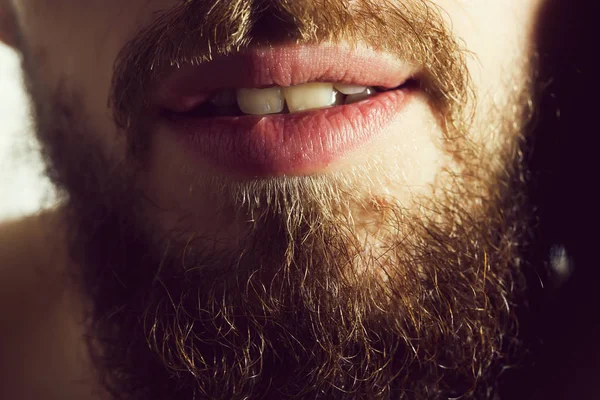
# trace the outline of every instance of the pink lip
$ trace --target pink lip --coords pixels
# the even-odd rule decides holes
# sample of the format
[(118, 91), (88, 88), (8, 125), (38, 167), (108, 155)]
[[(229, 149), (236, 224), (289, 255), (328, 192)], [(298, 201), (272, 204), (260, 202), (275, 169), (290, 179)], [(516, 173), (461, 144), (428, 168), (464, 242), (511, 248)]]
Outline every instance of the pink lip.
[[(188, 66), (168, 71), (167, 75), (152, 92), (152, 106), (161, 110), (161, 128), (180, 137), (187, 151), (237, 175), (258, 177), (308, 174), (316, 172), (361, 146), (382, 132), (408, 101), (412, 92), (410, 88), (400, 87), (416, 74), (416, 69), (373, 51), (354, 51), (338, 47), (297, 46), (254, 50), (216, 59), (197, 66)], [(359, 103), (293, 114), (283, 114), (260, 117), (253, 116), (205, 118), (185, 114), (203, 102), (214, 92), (225, 89), (277, 86), (290, 86), (313, 81), (344, 83), (387, 88), (401, 88), (380, 93)]]

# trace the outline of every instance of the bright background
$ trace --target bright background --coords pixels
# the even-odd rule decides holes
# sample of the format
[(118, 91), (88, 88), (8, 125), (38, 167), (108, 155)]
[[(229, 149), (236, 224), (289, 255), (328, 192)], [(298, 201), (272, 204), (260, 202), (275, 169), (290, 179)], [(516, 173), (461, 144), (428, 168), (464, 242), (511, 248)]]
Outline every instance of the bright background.
[(54, 197), (51, 185), (45, 177), (43, 165), (37, 150), (39, 148), (32, 131), (32, 125), (27, 97), (24, 90), (19, 57), (13, 50), (0, 44), (0, 220), (17, 217), (34, 212), (45, 206), (51, 205)]

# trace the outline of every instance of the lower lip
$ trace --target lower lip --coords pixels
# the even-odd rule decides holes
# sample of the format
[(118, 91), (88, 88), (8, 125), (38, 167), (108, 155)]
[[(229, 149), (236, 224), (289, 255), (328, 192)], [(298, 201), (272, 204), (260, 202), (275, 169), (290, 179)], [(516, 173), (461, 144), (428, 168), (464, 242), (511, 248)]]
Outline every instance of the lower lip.
[(167, 130), (175, 134), (182, 141), (183, 147), (191, 156), (210, 161), (216, 167), (242, 177), (265, 177), (312, 174), (324, 169), (364, 145), (383, 132), (397, 114), (408, 102), (411, 96), (408, 88), (381, 93), (366, 100), (353, 104), (293, 114), (284, 114), (264, 116), (218, 117), (209, 118), (170, 113), (164, 119), (167, 125)]

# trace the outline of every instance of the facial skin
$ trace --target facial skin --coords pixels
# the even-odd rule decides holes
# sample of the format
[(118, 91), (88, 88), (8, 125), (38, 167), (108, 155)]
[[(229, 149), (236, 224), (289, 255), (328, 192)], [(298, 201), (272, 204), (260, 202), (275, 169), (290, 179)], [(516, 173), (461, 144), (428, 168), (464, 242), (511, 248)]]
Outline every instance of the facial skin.
[[(507, 350), (514, 334), (513, 306), (522, 288), (520, 256), (529, 221), (519, 156), (532, 106), (533, 30), (543, 0), (445, 1), (306, 1), (301, 3), (236, 1), (212, 9), (213, 1), (180, 2), (173, 0), (90, 0), (83, 2), (28, 0), (10, 0), (3, 6), (14, 18), (37, 119), (38, 135), (45, 148), (50, 174), (65, 195), (64, 206), (74, 264), (69, 267), (89, 308), (86, 321), (90, 352), (102, 384), (116, 398), (259, 398), (437, 398), (494, 395), (497, 371), (512, 361)], [(262, 46), (322, 45), (326, 43), (379, 51), (381, 56), (409, 65), (420, 85), (410, 102), (370, 143), (325, 166), (283, 176), (240, 176), (198, 157), (191, 157), (174, 135), (167, 134), (146, 102), (152, 84), (162, 78), (149, 67), (194, 58), (203, 61), (212, 52), (230, 55), (240, 49)], [(241, 36), (217, 33), (224, 22)], [(262, 30), (259, 23), (281, 21)], [(192, 54), (176, 54), (177, 47)], [(161, 16), (170, 22), (160, 26)]]

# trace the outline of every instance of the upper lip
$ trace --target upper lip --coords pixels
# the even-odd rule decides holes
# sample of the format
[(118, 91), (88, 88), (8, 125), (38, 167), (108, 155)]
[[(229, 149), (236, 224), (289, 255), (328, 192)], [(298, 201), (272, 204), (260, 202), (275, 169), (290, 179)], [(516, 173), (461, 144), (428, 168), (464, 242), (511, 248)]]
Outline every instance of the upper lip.
[(217, 56), (212, 61), (196, 65), (187, 65), (166, 68), (151, 89), (151, 104), (160, 108), (176, 112), (186, 112), (205, 101), (207, 97), (219, 90), (241, 88), (257, 88), (275, 86), (287, 87), (309, 82), (328, 82), (380, 87), (386, 89), (392, 89), (400, 86), (417, 74), (418, 70), (415, 66), (391, 56), (374, 50), (331, 45), (311, 45), (309, 46), (288, 46), (248, 49), (226, 56)]

